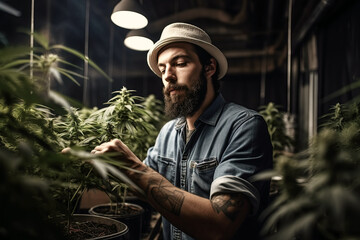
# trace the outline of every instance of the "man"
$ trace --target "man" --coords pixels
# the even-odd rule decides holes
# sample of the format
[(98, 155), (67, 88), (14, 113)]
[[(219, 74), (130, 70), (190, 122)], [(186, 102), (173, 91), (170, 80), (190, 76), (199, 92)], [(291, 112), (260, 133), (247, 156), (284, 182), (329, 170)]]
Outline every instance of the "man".
[(269, 192), (269, 182), (249, 182), (249, 177), (272, 167), (272, 149), (266, 124), (261, 116), (253, 111), (232, 103), (226, 103), (219, 91), (219, 79), (223, 77), (227, 70), (227, 60), (219, 49), (212, 45), (209, 36), (201, 29), (193, 25), (182, 23), (173, 23), (164, 28), (160, 39), (148, 52), (148, 65), (156, 75), (162, 78), (164, 89), (165, 110), (168, 115), (175, 119), (165, 124), (158, 136), (154, 147), (150, 148), (144, 162), (138, 159), (121, 140), (114, 140), (96, 147), (91, 153), (117, 152), (121, 153), (119, 159), (137, 171), (127, 171), (126, 173), (145, 193), (145, 198), (163, 217), (164, 239), (255, 239), (258, 232), (257, 221), (258, 214), (266, 205)]

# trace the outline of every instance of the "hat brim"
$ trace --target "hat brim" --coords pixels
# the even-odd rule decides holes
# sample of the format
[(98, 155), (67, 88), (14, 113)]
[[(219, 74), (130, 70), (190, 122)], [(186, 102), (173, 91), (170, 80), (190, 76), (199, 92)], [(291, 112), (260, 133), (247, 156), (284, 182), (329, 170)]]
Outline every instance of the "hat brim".
[(219, 72), (218, 79), (223, 78), (227, 72), (228, 66), (227, 60), (223, 53), (215, 46), (207, 42), (192, 38), (186, 37), (171, 37), (159, 41), (153, 45), (153, 46), (149, 51), (147, 55), (147, 61), (150, 68), (155, 74), (161, 78), (161, 73), (157, 65), (159, 51), (164, 47), (169, 44), (179, 42), (186, 42), (194, 44), (202, 48), (215, 58), (218, 64)]

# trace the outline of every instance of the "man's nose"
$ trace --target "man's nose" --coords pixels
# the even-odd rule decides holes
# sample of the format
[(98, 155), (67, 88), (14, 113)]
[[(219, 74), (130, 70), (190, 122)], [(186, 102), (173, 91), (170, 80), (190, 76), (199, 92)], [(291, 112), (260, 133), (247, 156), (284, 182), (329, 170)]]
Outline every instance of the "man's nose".
[(174, 82), (176, 79), (175, 73), (174, 72), (172, 68), (173, 67), (168, 67), (167, 69), (166, 67), (165, 73), (163, 75), (163, 80), (167, 82)]

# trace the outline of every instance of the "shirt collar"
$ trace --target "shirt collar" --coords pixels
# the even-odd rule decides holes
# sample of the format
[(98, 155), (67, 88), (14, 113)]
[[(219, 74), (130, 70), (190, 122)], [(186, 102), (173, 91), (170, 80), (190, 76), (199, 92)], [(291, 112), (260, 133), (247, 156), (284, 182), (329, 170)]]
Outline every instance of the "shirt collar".
[[(218, 95), (210, 105), (195, 122), (195, 127), (197, 127), (200, 121), (206, 124), (214, 126), (219, 118), (223, 108), (226, 102), (222, 95), (223, 94), (218, 94)], [(178, 119), (176, 123), (175, 128), (177, 130), (185, 126), (186, 122), (186, 121), (185, 117), (182, 117)]]
[(184, 127), (186, 123), (186, 119), (185, 117), (182, 117), (178, 118), (178, 119), (175, 125), (175, 129), (178, 130)]
[(219, 118), (223, 108), (226, 102), (222, 95), (220, 94), (218, 94), (218, 95), (211, 104), (202, 114), (195, 122), (195, 128), (199, 123), (199, 121), (203, 122), (206, 124), (213, 126), (215, 126), (215, 125)]

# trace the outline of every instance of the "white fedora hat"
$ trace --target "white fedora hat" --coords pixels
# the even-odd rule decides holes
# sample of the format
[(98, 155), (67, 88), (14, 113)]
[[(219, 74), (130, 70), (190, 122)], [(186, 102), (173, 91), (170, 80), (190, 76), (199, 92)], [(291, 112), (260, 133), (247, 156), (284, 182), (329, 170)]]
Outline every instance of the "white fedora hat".
[(193, 25), (185, 23), (172, 23), (164, 28), (161, 35), (160, 39), (155, 43), (149, 51), (147, 55), (147, 62), (150, 68), (157, 76), (161, 77), (161, 73), (157, 66), (158, 56), (158, 52), (165, 46), (171, 43), (178, 42), (186, 42), (194, 44), (202, 48), (215, 58), (218, 64), (219, 72), (218, 79), (220, 79), (226, 74), (228, 67), (227, 59), (221, 51), (211, 43), (211, 40), (208, 34), (203, 30)]

